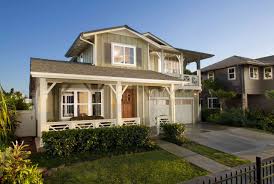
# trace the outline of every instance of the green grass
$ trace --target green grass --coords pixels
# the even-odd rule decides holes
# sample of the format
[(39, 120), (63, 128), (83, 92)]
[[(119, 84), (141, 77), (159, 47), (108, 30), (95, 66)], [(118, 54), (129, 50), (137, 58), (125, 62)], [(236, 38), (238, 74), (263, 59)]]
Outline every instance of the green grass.
[(224, 165), (231, 167), (233, 167), (249, 163), (251, 162), (247, 160), (245, 160), (234, 155), (229, 154), (212, 148), (202, 145), (192, 141), (187, 140), (187, 141), (182, 144), (183, 147), (188, 149), (199, 154), (209, 158)]
[(66, 184), (79, 183), (109, 183), (113, 184), (118, 183), (158, 183), (156, 184), (165, 183), (176, 183), (188, 180), (198, 176), (206, 175), (207, 172), (165, 151), (161, 150), (124, 155), (101, 158), (96, 160), (83, 162), (71, 165), (61, 169), (56, 172), (51, 176), (45, 179), (45, 183), (53, 184), (62, 183)]

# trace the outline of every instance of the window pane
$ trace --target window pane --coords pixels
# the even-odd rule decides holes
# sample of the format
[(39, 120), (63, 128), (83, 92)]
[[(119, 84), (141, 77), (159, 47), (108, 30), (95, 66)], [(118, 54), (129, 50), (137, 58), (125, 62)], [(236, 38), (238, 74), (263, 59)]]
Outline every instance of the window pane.
[(134, 64), (134, 49), (132, 48), (125, 47), (125, 63), (128, 64)]
[(95, 116), (101, 116), (101, 104), (94, 104), (93, 103), (92, 108), (93, 113), (91, 113)]
[(118, 64), (124, 63), (124, 48), (120, 46), (114, 46), (114, 50), (113, 52), (114, 56), (113, 54), (114, 59), (114, 63), (120, 63)]
[(88, 92), (77, 92), (77, 99), (78, 103), (88, 103)]
[(77, 111), (77, 116), (83, 116), (88, 115), (88, 105), (78, 105), (77, 108), (78, 106)]
[(101, 92), (94, 92), (96, 93), (92, 94), (92, 103), (101, 103)]
[(74, 105), (63, 105), (63, 117), (70, 117), (74, 115)]

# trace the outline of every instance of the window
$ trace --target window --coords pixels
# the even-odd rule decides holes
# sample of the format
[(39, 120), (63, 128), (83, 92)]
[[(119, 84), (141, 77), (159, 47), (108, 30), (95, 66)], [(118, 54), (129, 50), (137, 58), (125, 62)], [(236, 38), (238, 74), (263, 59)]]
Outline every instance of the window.
[(232, 68), (228, 68), (228, 80), (235, 80), (236, 78), (236, 68), (234, 67), (230, 67)]
[(112, 44), (112, 51), (111, 49), (112, 57), (112, 64), (121, 65), (136, 65), (136, 47), (128, 45), (113, 43)]
[(250, 66), (249, 69), (249, 73), (250, 79), (259, 79), (258, 67), (256, 67)]
[(99, 91), (97, 91), (93, 93), (92, 96), (92, 114), (95, 116), (101, 116), (102, 114), (102, 93)]
[(213, 109), (220, 108), (220, 106), (219, 101), (217, 97), (209, 97), (208, 100), (208, 109)]
[(214, 73), (215, 72), (211, 71), (209, 72), (208, 73), (208, 79), (213, 80), (214, 80)]
[(61, 113), (61, 118), (67, 118), (81, 116), (91, 116), (89, 115), (98, 116), (103, 116), (103, 106), (102, 91), (98, 91), (78, 90), (69, 90), (65, 92), (62, 92), (61, 110), (62, 114)]
[(272, 67), (265, 67), (264, 70), (264, 79), (268, 80), (266, 79), (272, 79)]
[(166, 73), (173, 74), (180, 74), (180, 70), (179, 61), (174, 60), (170, 59), (166, 59), (165, 62), (165, 67), (164, 65), (165, 71)]
[(62, 95), (62, 116), (65, 117), (72, 117), (74, 114), (74, 93), (72, 92), (67, 92)]

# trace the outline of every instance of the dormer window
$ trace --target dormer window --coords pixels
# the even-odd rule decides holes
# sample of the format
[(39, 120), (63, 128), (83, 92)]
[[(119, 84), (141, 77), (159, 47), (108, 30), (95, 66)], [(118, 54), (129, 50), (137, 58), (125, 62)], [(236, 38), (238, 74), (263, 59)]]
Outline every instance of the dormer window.
[(112, 43), (111, 45), (112, 63), (114, 65), (121, 65), (136, 66), (136, 47), (131, 45), (120, 44), (116, 43)]

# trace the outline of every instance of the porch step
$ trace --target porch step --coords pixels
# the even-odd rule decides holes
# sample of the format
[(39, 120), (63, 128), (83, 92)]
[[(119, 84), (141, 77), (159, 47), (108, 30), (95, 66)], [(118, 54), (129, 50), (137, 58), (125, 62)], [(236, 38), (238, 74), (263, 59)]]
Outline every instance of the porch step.
[(35, 137), (22, 137), (18, 139), (18, 143), (21, 144), (23, 142), (24, 145), (27, 145), (27, 147), (25, 147), (24, 151), (31, 151), (33, 153), (37, 152), (35, 142)]

